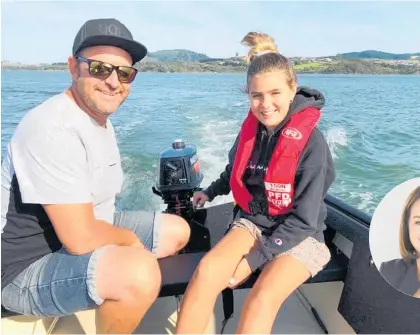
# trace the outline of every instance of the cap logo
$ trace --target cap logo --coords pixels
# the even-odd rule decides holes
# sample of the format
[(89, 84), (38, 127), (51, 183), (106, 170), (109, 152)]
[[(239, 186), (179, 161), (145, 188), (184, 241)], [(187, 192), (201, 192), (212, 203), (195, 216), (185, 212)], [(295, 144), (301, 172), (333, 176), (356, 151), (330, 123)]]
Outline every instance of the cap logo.
[(119, 36), (120, 34), (118, 27), (112, 24), (108, 25), (104, 24), (100, 24), (99, 26), (99, 30), (102, 34)]

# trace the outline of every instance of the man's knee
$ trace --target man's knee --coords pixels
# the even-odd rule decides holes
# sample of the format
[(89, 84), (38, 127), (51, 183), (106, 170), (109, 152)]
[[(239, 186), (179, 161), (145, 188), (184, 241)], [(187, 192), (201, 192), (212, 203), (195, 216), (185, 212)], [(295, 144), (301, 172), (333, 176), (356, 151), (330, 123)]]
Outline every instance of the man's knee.
[(189, 225), (187, 221), (181, 217), (177, 216), (172, 217), (175, 229), (174, 234), (177, 238), (177, 244), (175, 247), (175, 251), (177, 251), (183, 248), (188, 242), (190, 238), (191, 230)]
[(159, 241), (159, 246), (158, 257), (165, 257), (174, 254), (178, 251), (182, 249), (189, 241), (191, 232), (190, 227), (187, 221), (181, 217), (177, 215), (169, 214), (162, 214), (163, 223), (160, 231), (161, 235)]
[(99, 259), (96, 271), (96, 286), (99, 297), (105, 300), (123, 300), (129, 302), (138, 303), (156, 299), (159, 293), (161, 285), (161, 274), (159, 266), (155, 256), (145, 249), (130, 247), (125, 247), (117, 246), (106, 249), (103, 254)]

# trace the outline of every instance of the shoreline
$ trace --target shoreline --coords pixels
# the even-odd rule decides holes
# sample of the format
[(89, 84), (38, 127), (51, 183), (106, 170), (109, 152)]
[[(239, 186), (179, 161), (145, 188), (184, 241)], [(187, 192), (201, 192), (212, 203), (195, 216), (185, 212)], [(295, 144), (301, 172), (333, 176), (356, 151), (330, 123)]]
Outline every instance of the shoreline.
[[(325, 74), (362, 75), (366, 74), (371, 75), (397, 74), (404, 75), (420, 75), (420, 61), (412, 61), (407, 63), (382, 61), (378, 60), (354, 59), (352, 60), (340, 59), (326, 61), (302, 61), (296, 60), (292, 62), (296, 74)], [(223, 61), (199, 62), (143, 62), (137, 63), (134, 67), (141, 73), (239, 73), (246, 74), (248, 67), (247, 63), (237, 60), (225, 60)], [(4, 61), (2, 64), (2, 70), (17, 71), (21, 70), (28, 71), (67, 71), (67, 63), (39, 64), (28, 64), (16, 63)]]
[[(290, 64), (293, 68), (296, 74), (312, 74), (373, 75), (395, 74), (400, 75), (420, 75), (420, 54), (409, 58), (389, 57), (380, 52), (369, 51), (360, 53), (352, 54), (346, 57), (340, 55), (328, 57), (293, 57), (289, 58)], [(248, 65), (245, 61), (244, 57), (238, 55), (228, 58), (209, 58), (203, 55), (187, 50), (168, 50), (152, 53), (143, 60), (133, 66), (141, 73), (227, 73), (231, 74), (236, 73), (246, 73), (248, 69)], [(20, 70), (31, 71), (67, 71), (67, 62), (48, 62), (32, 63), (16, 62), (8, 60), (1, 61), (2, 70), (16, 71)]]
[[(394, 75), (409, 76), (416, 76), (420, 75), (420, 70), (416, 72), (409, 73), (399, 72), (388, 72), (384, 73), (378, 72), (327, 72), (303, 71), (296, 70), (296, 75), (329, 75), (358, 76), (390, 76)], [(242, 74), (246, 75), (246, 71), (181, 71), (150, 71), (152, 70), (143, 71), (139, 70), (139, 73), (167, 74)], [(19, 71), (44, 72), (66, 72), (69, 70), (67, 68), (63, 69), (62, 68), (52, 69), (42, 69), (19, 67), (2, 67), (1, 71), (8, 71), (12, 72)]]

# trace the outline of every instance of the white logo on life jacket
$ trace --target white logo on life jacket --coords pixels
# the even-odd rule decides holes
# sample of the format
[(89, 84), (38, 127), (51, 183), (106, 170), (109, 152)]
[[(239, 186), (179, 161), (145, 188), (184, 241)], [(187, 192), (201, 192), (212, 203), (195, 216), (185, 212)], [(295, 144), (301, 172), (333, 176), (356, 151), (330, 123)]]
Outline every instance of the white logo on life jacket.
[(281, 208), (289, 206), (291, 202), (291, 199), (290, 194), (286, 193), (274, 192), (268, 192), (268, 202), (279, 208)]
[(298, 140), (302, 139), (302, 135), (299, 130), (295, 129), (297, 128), (286, 127), (282, 132), (282, 135), (287, 138)]
[(275, 183), (265, 182), (265, 187), (267, 191), (267, 199), (270, 203), (279, 208), (285, 207), (289, 206), (292, 201), (290, 192), (291, 194), (292, 185), (290, 184)]
[(290, 192), (292, 187), (292, 185), (290, 184), (277, 183), (265, 182), (265, 187), (267, 191), (284, 192)]

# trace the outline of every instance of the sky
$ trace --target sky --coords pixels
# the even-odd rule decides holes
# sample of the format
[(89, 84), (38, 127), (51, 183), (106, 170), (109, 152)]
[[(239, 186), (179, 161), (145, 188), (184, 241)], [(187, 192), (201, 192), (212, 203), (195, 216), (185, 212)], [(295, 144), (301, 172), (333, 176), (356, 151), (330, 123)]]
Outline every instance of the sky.
[(58, 62), (66, 62), (70, 54), (75, 35), (87, 19), (110, 17), (118, 19), (130, 29), (134, 37), (146, 45), (149, 51), (172, 49), (186, 49), (207, 54), (211, 57), (231, 57), (238, 53), (243, 56), (247, 50), (239, 43), (249, 31), (266, 32), (274, 38), (279, 50), (287, 57), (301, 56), (306, 57), (328, 56), (346, 52), (369, 50), (373, 49), (393, 53), (409, 53), (420, 52), (420, 1), (397, 2), (336, 1), (269, 1), (265, 2), (249, 1), (127, 1), (114, 2), (110, 1), (22, 1), (3, 0), (1, 4), (1, 60), (30, 64)]

